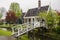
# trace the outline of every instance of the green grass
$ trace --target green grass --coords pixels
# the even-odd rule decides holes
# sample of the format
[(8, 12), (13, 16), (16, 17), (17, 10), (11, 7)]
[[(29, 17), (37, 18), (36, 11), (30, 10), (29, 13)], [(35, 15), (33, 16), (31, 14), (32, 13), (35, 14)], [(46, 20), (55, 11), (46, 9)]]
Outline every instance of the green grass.
[(12, 27), (14, 25), (6, 24), (2, 24), (1, 26), (0, 24), (0, 27), (3, 27), (1, 28), (6, 27)]
[(9, 31), (1, 30), (0, 28), (0, 36), (10, 36), (12, 33)]
[(28, 38), (27, 34), (25, 34), (20, 37), (22, 38), (18, 40), (28, 40)]

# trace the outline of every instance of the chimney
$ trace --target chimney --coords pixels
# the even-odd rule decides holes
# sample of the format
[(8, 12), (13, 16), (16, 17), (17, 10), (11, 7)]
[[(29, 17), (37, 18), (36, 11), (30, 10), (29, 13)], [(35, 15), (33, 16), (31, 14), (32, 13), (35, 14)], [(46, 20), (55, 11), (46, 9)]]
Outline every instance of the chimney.
[(41, 0), (38, 0), (38, 9), (40, 9), (41, 5)]

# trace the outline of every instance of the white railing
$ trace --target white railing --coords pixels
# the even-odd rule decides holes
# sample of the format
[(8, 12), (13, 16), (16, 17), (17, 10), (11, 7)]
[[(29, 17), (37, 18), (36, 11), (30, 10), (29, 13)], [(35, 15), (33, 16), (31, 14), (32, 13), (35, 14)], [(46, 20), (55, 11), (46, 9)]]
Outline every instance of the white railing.
[[(34, 24), (33, 26), (34, 23), (29, 24), (27, 23), (23, 23), (25, 24), (20, 24), (16, 26), (12, 27), (12, 35), (15, 37), (19, 36), (35, 28), (39, 27), (41, 26), (37, 26), (39, 24), (36, 24), (36, 27)], [(43, 23), (43, 25), (44, 25), (44, 24)]]

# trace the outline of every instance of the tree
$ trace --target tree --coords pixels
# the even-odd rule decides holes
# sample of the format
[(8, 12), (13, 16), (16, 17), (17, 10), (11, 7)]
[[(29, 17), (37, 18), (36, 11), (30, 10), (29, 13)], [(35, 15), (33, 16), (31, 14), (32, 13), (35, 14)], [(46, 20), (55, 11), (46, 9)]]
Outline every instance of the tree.
[[(2, 14), (0, 12), (0, 19), (2, 18)], [(4, 23), (0, 20), (0, 25)]]
[(2, 15), (0, 12), (0, 20), (2, 16)]
[(15, 14), (16, 13), (12, 11), (8, 11), (10, 12), (7, 12), (6, 21), (8, 23), (16, 23), (16, 22), (18, 18)]
[(60, 26), (60, 15), (58, 18), (58, 26)]
[(11, 11), (15, 12), (17, 17), (21, 17), (22, 13), (22, 11), (18, 3), (13, 2), (12, 4), (11, 2), (10, 9)]
[(54, 21), (54, 19), (52, 11), (49, 11), (46, 17), (47, 22), (46, 22), (48, 26), (49, 27), (53, 27)]
[(5, 16), (6, 9), (3, 7), (1, 7), (0, 10), (0, 18), (3, 16)]
[(2, 17), (5, 17), (6, 15), (6, 9), (3, 7), (0, 8), (0, 12), (2, 15)]
[(48, 14), (47, 12), (40, 12), (40, 14), (39, 15), (41, 19), (44, 19), (48, 27), (50, 27), (50, 28), (54, 26), (56, 22), (54, 21), (57, 21), (57, 13), (53, 10), (49, 10)]
[(40, 12), (39, 15), (40, 18), (42, 19), (46, 19), (46, 15), (47, 17), (46, 13), (47, 13), (45, 10), (44, 12)]
[(55, 23), (55, 27), (53, 27), (53, 31), (59, 34), (60, 34), (60, 15), (58, 15), (54, 21)]
[(0, 8), (1, 13), (3, 13), (7, 10), (3, 7)]

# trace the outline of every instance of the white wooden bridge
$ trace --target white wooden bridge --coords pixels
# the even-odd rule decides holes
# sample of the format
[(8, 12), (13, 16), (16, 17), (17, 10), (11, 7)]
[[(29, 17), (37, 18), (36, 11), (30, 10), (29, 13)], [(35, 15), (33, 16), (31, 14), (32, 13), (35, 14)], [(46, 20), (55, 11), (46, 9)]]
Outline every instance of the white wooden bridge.
[(12, 36), (17, 37), (25, 33), (26, 33), (31, 30), (39, 27), (45, 26), (45, 23), (41, 24), (38, 22), (34, 24), (33, 23), (29, 24), (30, 23), (19, 24), (16, 26), (12, 27)]

